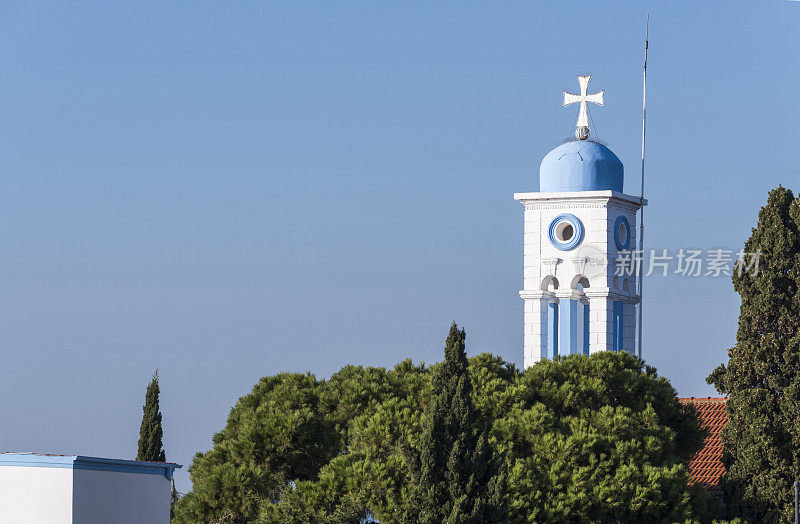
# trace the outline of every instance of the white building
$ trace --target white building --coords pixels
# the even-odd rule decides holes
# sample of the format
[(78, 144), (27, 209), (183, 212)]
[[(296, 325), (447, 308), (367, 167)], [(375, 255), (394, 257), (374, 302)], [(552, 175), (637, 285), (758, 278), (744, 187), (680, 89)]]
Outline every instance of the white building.
[(64, 523), (87, 524), (167, 524), (170, 519), (170, 502), (173, 471), (182, 466), (177, 464), (100, 458), (70, 455), (50, 455), (26, 453), (0, 453), (0, 524), (60, 524)]
[[(623, 193), (624, 168), (618, 157), (604, 145), (589, 139), (586, 102), (603, 103), (603, 92), (587, 95), (589, 77), (579, 77), (581, 95), (565, 94), (565, 104), (579, 102), (581, 106), (575, 140), (564, 143), (547, 154), (541, 163), (539, 192), (517, 193), (513, 197), (524, 205), (524, 284), (520, 294), (524, 302), (524, 367), (557, 355), (588, 354), (606, 350), (635, 352), (638, 295), (635, 268), (636, 212), (648, 201)], [(622, 275), (615, 275), (620, 267), (626, 268)], [(619, 264), (625, 256), (628, 264)]]

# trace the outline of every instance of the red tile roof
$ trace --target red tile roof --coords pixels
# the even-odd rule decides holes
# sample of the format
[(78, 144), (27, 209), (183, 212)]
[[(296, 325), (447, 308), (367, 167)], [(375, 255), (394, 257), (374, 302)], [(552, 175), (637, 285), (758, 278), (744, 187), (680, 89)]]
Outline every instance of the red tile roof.
[(710, 397), (700, 398), (679, 398), (682, 403), (694, 405), (699, 416), (701, 426), (708, 431), (703, 447), (691, 458), (689, 466), (690, 470), (690, 484), (698, 483), (704, 486), (711, 494), (720, 495), (721, 491), (720, 481), (725, 472), (722, 462), (723, 445), (721, 438), (721, 431), (727, 423), (726, 406), (726, 398), (714, 398)]

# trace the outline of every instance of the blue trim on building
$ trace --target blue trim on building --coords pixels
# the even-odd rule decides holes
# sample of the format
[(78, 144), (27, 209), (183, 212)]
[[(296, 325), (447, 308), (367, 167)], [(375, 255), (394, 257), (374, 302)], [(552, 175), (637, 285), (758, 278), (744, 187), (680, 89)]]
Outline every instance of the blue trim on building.
[(0, 453), (0, 466), (42, 467), (76, 469), (98, 471), (108, 471), (130, 473), (164, 475), (167, 479), (172, 480), (175, 469), (183, 467), (179, 464), (102, 458), (72, 455), (47, 455), (27, 453)]
[(46, 467), (57, 468), (65, 468), (72, 469), (74, 461), (78, 456), (50, 455), (42, 455), (23, 453), (0, 453), (0, 466)]
[[(548, 232), (550, 241), (553, 246), (560, 250), (565, 251), (571, 250), (581, 243), (584, 235), (584, 228), (582, 223), (574, 214), (565, 213), (557, 216), (551, 221)], [(555, 234), (555, 229), (558, 224), (565, 221), (569, 222), (573, 227), (574, 234), (568, 242), (562, 242), (558, 240)]]
[(583, 304), (584, 311), (583, 324), (583, 346), (582, 350), (583, 354), (588, 356), (590, 348), (590, 304)]
[[(619, 215), (615, 222), (614, 229), (614, 238), (616, 246), (618, 250), (623, 251), (628, 250), (630, 246), (631, 236), (631, 231), (629, 222), (624, 215)], [(625, 225), (626, 235), (624, 239), (620, 238), (619, 231), (621, 223)]]

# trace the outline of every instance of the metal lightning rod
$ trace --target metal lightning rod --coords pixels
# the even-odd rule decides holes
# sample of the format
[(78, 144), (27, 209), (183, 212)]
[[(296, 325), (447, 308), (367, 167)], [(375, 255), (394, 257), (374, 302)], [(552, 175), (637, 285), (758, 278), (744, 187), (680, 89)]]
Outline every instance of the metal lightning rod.
[(642, 151), (641, 176), (640, 209), (639, 238), (639, 243), (640, 261), (637, 267), (638, 273), (639, 308), (638, 323), (638, 357), (642, 358), (642, 332), (643, 310), (643, 271), (641, 266), (643, 259), (644, 217), (644, 204), (645, 159), (646, 129), (646, 76), (647, 56), (649, 44), (649, 12), (648, 14), (646, 24), (645, 46), (643, 76), (643, 106), (642, 129)]

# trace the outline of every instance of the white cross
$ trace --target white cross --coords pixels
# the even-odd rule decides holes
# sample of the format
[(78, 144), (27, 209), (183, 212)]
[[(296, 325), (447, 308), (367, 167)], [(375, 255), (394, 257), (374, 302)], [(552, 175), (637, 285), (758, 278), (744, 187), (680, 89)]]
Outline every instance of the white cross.
[(576, 125), (576, 136), (581, 139), (588, 138), (589, 125), (588, 116), (587, 102), (591, 102), (603, 106), (604, 90), (590, 95), (587, 93), (591, 75), (586, 76), (578, 76), (580, 88), (580, 96), (564, 91), (564, 101), (563, 106), (567, 106), (574, 103), (580, 103), (580, 107), (578, 119)]

